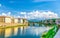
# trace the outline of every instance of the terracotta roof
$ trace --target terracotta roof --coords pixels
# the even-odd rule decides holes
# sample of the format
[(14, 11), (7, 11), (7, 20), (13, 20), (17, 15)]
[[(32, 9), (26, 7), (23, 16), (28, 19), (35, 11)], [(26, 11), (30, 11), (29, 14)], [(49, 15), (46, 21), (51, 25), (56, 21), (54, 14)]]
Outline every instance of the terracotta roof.
[(22, 19), (26, 20), (26, 18), (16, 18), (9, 16), (0, 16), (0, 18), (9, 18), (18, 19)]
[(6, 18), (4, 17), (11, 18), (10, 16), (9, 16), (0, 16), (0, 18)]
[(26, 21), (26, 18), (17, 18), (20, 19), (25, 19)]

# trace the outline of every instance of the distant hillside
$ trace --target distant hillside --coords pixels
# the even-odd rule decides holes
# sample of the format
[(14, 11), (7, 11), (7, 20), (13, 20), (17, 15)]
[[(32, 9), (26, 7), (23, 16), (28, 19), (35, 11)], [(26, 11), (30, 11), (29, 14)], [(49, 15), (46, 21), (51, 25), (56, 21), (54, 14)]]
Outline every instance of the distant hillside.
[(46, 20), (57, 20), (55, 18), (53, 19), (33, 19), (27, 20), (30, 22), (38, 22)]

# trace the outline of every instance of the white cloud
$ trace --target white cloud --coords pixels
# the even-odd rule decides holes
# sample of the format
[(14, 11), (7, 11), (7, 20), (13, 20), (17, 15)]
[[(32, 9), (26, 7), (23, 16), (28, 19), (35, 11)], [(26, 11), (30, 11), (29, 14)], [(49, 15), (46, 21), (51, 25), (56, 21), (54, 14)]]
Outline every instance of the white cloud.
[(38, 2), (49, 1), (58, 1), (56, 0), (33, 0), (33, 2)]
[(11, 12), (6, 13), (8, 14), (9, 17), (11, 14)]
[(20, 12), (20, 14), (26, 14), (26, 12)]
[(20, 12), (25, 15), (21, 18), (33, 19), (35, 19), (40, 18), (38, 19), (45, 18), (45, 19), (52, 18), (58, 18), (58, 14), (54, 13), (55, 12), (47, 11), (48, 12), (44, 11), (41, 12), (37, 10), (36, 11), (28, 12), (30, 13), (24, 12)]
[(15, 3), (15, 1), (9, 1), (9, 3)]
[(20, 18), (20, 16), (16, 16), (19, 18)]
[(11, 16), (11, 12), (6, 12), (8, 13), (3, 13), (0, 15), (5, 16)]
[[(50, 11), (42, 11), (42, 12), (37, 10), (36, 11), (28, 12), (29, 13), (25, 12), (19, 12), (19, 14), (15, 15), (13, 15), (14, 17), (21, 18), (34, 19), (40, 19), (44, 18), (45, 19), (58, 18), (58, 14), (55, 13)], [(11, 16), (11, 12), (7, 12), (9, 13), (3, 13), (0, 15), (7, 16)]]
[(0, 8), (2, 5), (3, 4), (0, 4)]
[(1, 15), (3, 16), (7, 16), (6, 13), (2, 13)]

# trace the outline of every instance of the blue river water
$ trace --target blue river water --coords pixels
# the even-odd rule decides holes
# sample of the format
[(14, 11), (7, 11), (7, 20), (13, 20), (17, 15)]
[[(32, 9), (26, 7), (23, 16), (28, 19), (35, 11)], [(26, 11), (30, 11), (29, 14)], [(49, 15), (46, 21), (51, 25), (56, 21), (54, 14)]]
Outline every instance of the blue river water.
[[(30, 26), (28, 27), (23, 29), (19, 28), (18, 27), (18, 31), (16, 35), (12, 35), (8, 37), (5, 38), (40, 38), (43, 32), (48, 31), (50, 29), (47, 27), (38, 27)], [(12, 34), (13, 34), (13, 33), (12, 32)]]

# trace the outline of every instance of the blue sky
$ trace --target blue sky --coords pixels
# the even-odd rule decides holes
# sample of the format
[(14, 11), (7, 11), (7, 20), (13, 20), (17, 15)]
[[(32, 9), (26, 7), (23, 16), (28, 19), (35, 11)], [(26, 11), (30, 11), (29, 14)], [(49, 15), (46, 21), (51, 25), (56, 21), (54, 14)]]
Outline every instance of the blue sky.
[(33, 11), (37, 11), (35, 10), (42, 11), (40, 10), (45, 11), (50, 11), (55, 13), (59, 15), (57, 16), (60, 16), (59, 13), (60, 15), (60, 1), (56, 0), (0, 0), (0, 13), (4, 13), (2, 14), (6, 13), (4, 14), (9, 13), (10, 14), (11, 12), (11, 15), (16, 15), (14, 16), (19, 15), (20, 15), (21, 12), (24, 12), (22, 13), (26, 12), (27, 13)]

